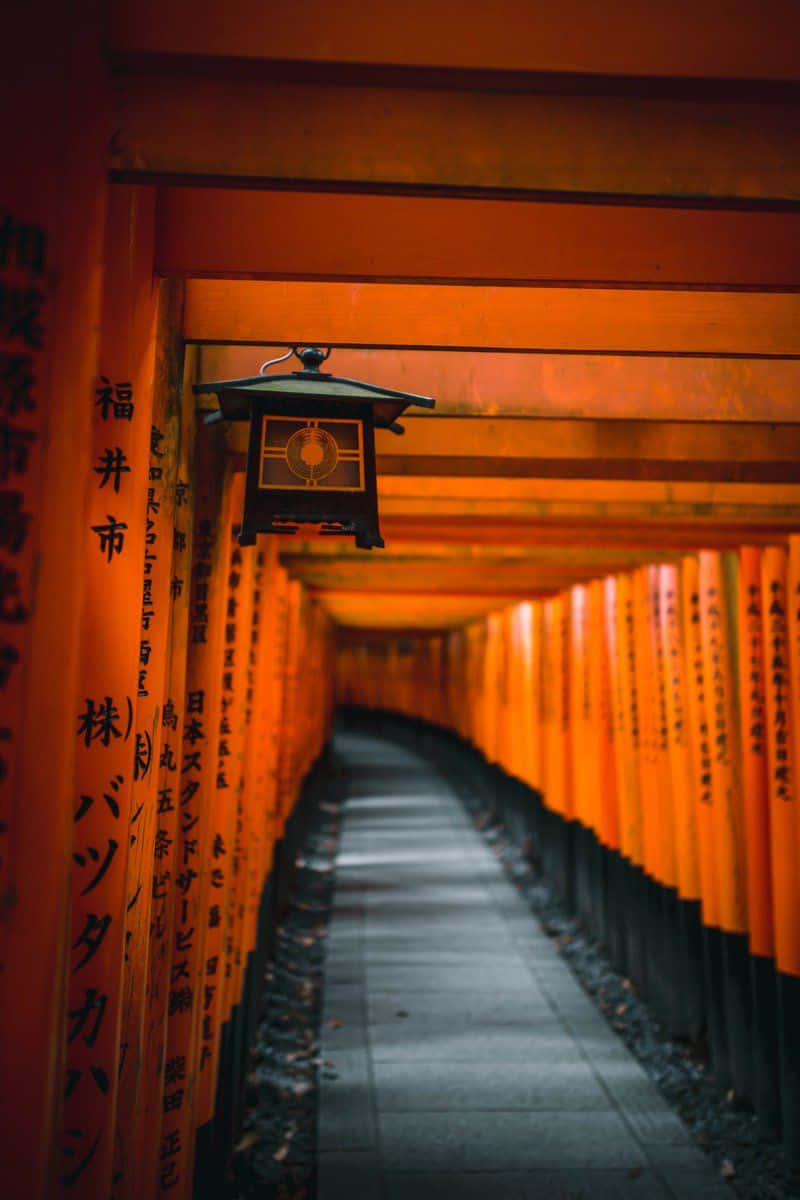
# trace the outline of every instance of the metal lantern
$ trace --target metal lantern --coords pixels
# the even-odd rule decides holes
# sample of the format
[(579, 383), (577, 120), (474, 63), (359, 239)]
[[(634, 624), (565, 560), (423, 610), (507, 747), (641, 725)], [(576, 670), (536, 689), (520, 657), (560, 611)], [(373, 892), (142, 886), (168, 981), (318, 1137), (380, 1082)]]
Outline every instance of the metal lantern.
[[(384, 428), (401, 435), (403, 430), (396, 420), (410, 404), (432, 409), (435, 400), (334, 376), (319, 370), (331, 352), (310, 347), (290, 350), (286, 355), (264, 364), (257, 377), (197, 385), (194, 392), (218, 395), (220, 410), (207, 416), (206, 421), (228, 420), (250, 421), (245, 490), (245, 506), (239, 536), (240, 545), (254, 544), (257, 532), (294, 534), (301, 524), (315, 524), (323, 535), (354, 535), (356, 546), (366, 549), (384, 546), (378, 528), (374, 428)], [(293, 355), (300, 359), (303, 369), (287, 374), (266, 374), (267, 368)]]

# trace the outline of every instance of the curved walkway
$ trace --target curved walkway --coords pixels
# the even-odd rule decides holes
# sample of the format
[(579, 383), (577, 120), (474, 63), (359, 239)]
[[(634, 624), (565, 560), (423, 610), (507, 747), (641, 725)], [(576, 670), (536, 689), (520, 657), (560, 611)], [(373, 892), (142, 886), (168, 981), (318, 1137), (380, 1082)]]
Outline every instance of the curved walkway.
[(335, 742), (349, 779), (337, 865), (336, 896), (327, 946), (319, 1123), (318, 1200), (611, 1200), (731, 1200), (733, 1193), (689, 1139), (685, 1128), (585, 994), (472, 825), (446, 780), (408, 750), (377, 738), (342, 733)]

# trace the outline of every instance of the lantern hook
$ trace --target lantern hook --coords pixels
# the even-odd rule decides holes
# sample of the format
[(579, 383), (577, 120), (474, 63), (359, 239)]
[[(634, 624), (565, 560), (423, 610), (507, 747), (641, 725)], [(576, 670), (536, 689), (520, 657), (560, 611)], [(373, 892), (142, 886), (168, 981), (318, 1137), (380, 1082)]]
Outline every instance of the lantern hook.
[(259, 374), (264, 375), (269, 367), (276, 364), (284, 361), (292, 356), (296, 352), (296, 348), (292, 347), (283, 355), (263, 363), (259, 369)]

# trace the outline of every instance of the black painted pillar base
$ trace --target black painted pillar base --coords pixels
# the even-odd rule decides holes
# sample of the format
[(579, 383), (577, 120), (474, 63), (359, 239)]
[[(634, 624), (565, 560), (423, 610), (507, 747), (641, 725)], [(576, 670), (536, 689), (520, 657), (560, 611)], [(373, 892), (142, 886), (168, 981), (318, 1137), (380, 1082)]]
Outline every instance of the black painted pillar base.
[(800, 1172), (800, 977), (791, 976), (779, 971), (777, 976), (778, 988), (779, 1035), (780, 1043), (783, 1137), (784, 1147), (791, 1166)]
[(725, 1015), (728, 1038), (728, 1058), (731, 1085), (738, 1100), (746, 1100), (752, 1103), (754, 1098), (754, 1075), (752, 1049), (752, 997), (748, 941), (746, 934), (724, 932), (722, 936), (725, 997)]
[(661, 888), (662, 920), (664, 939), (663, 967), (664, 971), (664, 1018), (668, 1029), (673, 1036), (681, 1037), (686, 1035), (686, 1025), (684, 1011), (684, 966), (682, 958), (679, 900), (677, 889), (665, 886)]
[(728, 1051), (728, 1037), (726, 1021), (725, 990), (725, 978), (723, 960), (723, 936), (720, 929), (703, 925), (703, 944), (706, 1005), (710, 1060), (716, 1081), (721, 1090), (728, 1090), (731, 1082)]
[(753, 1006), (754, 1104), (761, 1133), (766, 1137), (777, 1138), (781, 1132), (781, 1087), (778, 988), (778, 982), (773, 959), (751, 954), (749, 963), (752, 988)]
[(646, 945), (647, 907), (647, 880), (641, 867), (628, 863), (628, 901), (627, 910), (629, 918), (627, 926), (627, 957), (629, 974), (639, 993), (644, 997), (647, 993)]
[(213, 1119), (204, 1125), (198, 1126), (196, 1133), (193, 1194), (194, 1200), (217, 1200), (224, 1192), (224, 1172), (226, 1157), (217, 1143), (215, 1123)]
[(698, 1042), (706, 1030), (706, 1015), (704, 989), (704, 961), (700, 900), (678, 900), (678, 911), (683, 1035), (694, 1043)]
[(607, 884), (607, 916), (606, 920), (607, 938), (607, 947), (612, 964), (617, 971), (624, 975), (628, 973), (627, 946), (627, 876), (628, 864), (617, 851), (607, 849), (606, 854)]

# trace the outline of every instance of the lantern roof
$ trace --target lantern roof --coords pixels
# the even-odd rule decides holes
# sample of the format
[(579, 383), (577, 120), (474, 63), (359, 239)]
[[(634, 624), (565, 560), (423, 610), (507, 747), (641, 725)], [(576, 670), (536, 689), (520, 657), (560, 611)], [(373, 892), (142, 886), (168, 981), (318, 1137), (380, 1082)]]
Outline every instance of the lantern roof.
[[(264, 364), (258, 375), (240, 379), (198, 384), (193, 388), (196, 394), (217, 394), (221, 408), (205, 416), (206, 424), (221, 420), (249, 420), (251, 413), (250, 401), (253, 396), (292, 399), (324, 399), (333, 401), (371, 403), (374, 425), (401, 434), (404, 428), (396, 421), (410, 404), (433, 410), (436, 401), (430, 397), (408, 393), (334, 375), (319, 370), (320, 364), (330, 355), (330, 349), (324, 352), (316, 347), (301, 349), (293, 347), (288, 354)], [(296, 354), (303, 364), (303, 369), (287, 374), (265, 374), (266, 367), (287, 359), (292, 354)]]

